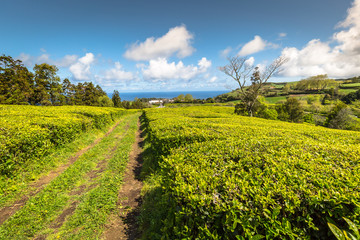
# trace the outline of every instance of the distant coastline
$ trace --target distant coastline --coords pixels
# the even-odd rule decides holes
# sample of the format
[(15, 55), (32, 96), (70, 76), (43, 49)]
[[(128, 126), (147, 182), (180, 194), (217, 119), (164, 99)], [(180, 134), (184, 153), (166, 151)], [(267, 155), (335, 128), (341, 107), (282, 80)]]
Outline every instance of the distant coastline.
[[(224, 93), (226, 93), (230, 91), (228, 90), (223, 90), (221, 91), (183, 91), (163, 92), (128, 92), (124, 93), (120, 92), (120, 96), (121, 100), (132, 101), (136, 98), (162, 98), (171, 99), (180, 95), (181, 94), (190, 94), (192, 95), (194, 99), (205, 99), (215, 97)], [(107, 93), (110, 98), (112, 97), (112, 93)]]

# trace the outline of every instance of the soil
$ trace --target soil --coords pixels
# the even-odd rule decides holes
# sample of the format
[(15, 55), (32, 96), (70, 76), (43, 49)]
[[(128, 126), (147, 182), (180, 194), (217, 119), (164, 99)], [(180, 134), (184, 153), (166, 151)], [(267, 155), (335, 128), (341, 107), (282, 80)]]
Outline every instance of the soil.
[(12, 205), (4, 207), (0, 209), (0, 226), (4, 222), (19, 210), (25, 205), (29, 198), (35, 195), (42, 190), (45, 186), (62, 173), (71, 165), (81, 156), (90, 149), (100, 142), (103, 138), (107, 136), (118, 126), (120, 122), (119, 122), (114, 126), (101, 138), (97, 138), (93, 143), (77, 152), (76, 154), (68, 159), (67, 163), (60, 166), (46, 175), (40, 178), (34, 182), (29, 185), (29, 189), (35, 189), (25, 194), (27, 195), (22, 196), (20, 200), (15, 201)]
[(110, 221), (101, 239), (113, 240), (112, 239), (120, 240), (118, 239), (138, 239), (141, 235), (137, 221), (141, 204), (141, 195), (140, 195), (143, 184), (139, 178), (142, 165), (142, 152), (143, 140), (141, 131), (139, 130), (136, 134), (136, 139), (129, 157), (129, 161), (124, 175), (123, 184), (118, 195), (118, 214), (110, 216)]

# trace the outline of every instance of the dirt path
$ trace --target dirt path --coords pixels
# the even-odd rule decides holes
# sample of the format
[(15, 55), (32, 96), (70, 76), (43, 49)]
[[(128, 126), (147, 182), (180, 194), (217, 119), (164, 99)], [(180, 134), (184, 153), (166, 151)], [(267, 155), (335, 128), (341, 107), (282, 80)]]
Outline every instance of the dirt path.
[[(118, 146), (114, 146), (108, 153), (105, 158), (105, 159), (101, 161), (97, 164), (96, 168), (91, 171), (87, 173), (85, 178), (89, 179), (87, 182), (73, 190), (68, 195), (75, 196), (80, 196), (94, 188), (99, 184), (93, 183), (96, 179), (101, 173), (105, 171), (109, 160), (113, 157)], [(62, 213), (51, 223), (49, 229), (53, 229), (56, 234), (65, 221), (68, 216), (72, 215), (75, 211), (79, 203), (77, 200), (71, 199), (69, 205), (69, 207), (64, 209)], [(125, 130), (122, 136), (118, 137), (118, 140), (121, 140), (126, 134), (130, 126), (127, 124), (124, 129)], [(34, 240), (46, 239), (46, 236), (40, 236)]]
[(35, 195), (39, 192), (49, 183), (54, 179), (61, 174), (70, 166), (77, 161), (77, 159), (90, 149), (94, 147), (97, 144), (104, 138), (110, 134), (120, 124), (120, 120), (116, 125), (111, 128), (103, 137), (98, 138), (91, 144), (77, 152), (76, 154), (68, 159), (67, 163), (60, 166), (54, 170), (53, 170), (48, 174), (42, 177), (29, 185), (29, 189), (35, 189), (25, 194), (21, 199), (14, 202), (11, 206), (7, 206), (0, 209), (0, 226), (4, 222), (19, 210), (25, 205), (29, 198)]
[[(140, 194), (143, 183), (139, 180), (142, 164), (142, 150), (143, 142), (142, 133), (139, 129), (136, 134), (136, 138), (130, 155), (128, 164), (124, 175), (123, 184), (118, 195), (118, 212), (110, 217), (110, 222), (101, 239), (111, 240), (128, 239), (138, 239), (141, 235), (138, 229), (137, 220), (139, 213), (141, 202), (141, 198)], [(140, 123), (138, 121), (138, 127), (140, 127)]]

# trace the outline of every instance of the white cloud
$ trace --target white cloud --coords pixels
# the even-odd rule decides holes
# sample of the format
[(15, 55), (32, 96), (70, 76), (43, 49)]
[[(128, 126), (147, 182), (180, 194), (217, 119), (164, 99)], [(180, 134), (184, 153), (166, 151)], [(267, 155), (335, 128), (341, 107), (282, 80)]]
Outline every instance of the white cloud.
[(232, 48), (231, 47), (227, 47), (227, 48), (223, 50), (220, 52), (220, 56), (224, 58), (227, 58), (232, 50)]
[(251, 57), (245, 61), (245, 64), (249, 66), (252, 66), (253, 65), (255, 61), (254, 57)]
[[(340, 22), (338, 26), (344, 28), (344, 29), (333, 34), (332, 42), (323, 42), (318, 39), (314, 39), (308, 42), (308, 44), (300, 50), (293, 47), (284, 48), (282, 52), (282, 56), (286, 57), (290, 60), (284, 65), (284, 69), (281, 75), (292, 77), (299, 76), (308, 76), (322, 74), (327, 74), (332, 77), (349, 77), (359, 75), (360, 69), (360, 0), (355, 0), (352, 6), (348, 11), (348, 16), (344, 21)], [(336, 44), (332, 48), (332, 44)]]
[(137, 43), (132, 44), (129, 49), (125, 52), (124, 56), (128, 59), (138, 61), (149, 60), (159, 58), (167, 58), (175, 54), (180, 58), (186, 57), (192, 54), (195, 50), (191, 45), (191, 40), (193, 39), (193, 35), (187, 30), (185, 26), (178, 26), (170, 29), (165, 35), (161, 37), (156, 39), (152, 37), (146, 39), (145, 42)]
[(278, 48), (278, 45), (268, 42), (264, 40), (259, 36), (256, 35), (253, 40), (252, 40), (244, 45), (238, 53), (238, 56), (245, 56), (259, 52), (264, 50), (269, 47), (272, 48)]
[(58, 59), (51, 59), (50, 55), (46, 53), (45, 49), (41, 49), (42, 54), (38, 56), (32, 56), (30, 55), (25, 53), (21, 53), (18, 57), (18, 59), (22, 61), (25, 66), (30, 67), (34, 66), (35, 64), (39, 64), (46, 63), (51, 65), (55, 65), (58, 67), (68, 67), (73, 64), (75, 63), (79, 56), (75, 55), (66, 55), (62, 58)]
[(287, 36), (287, 33), (279, 33), (279, 38), (283, 38)]
[(78, 57), (77, 55), (66, 55), (61, 59), (56, 61), (55, 65), (59, 66), (60, 67), (68, 67), (75, 63), (77, 61)]
[(213, 76), (209, 81), (209, 83), (214, 83), (218, 78), (215, 76)]
[(204, 56), (202, 59), (198, 61), (199, 70), (204, 72), (209, 68), (210, 68), (212, 64), (211, 61), (207, 60)]
[(176, 79), (189, 80), (197, 76), (202, 73), (205, 73), (211, 65), (211, 61), (207, 60), (206, 58), (202, 58), (202, 59), (198, 61), (198, 66), (191, 65), (185, 66), (181, 60), (177, 64), (174, 62), (169, 63), (166, 58), (159, 58), (154, 60), (150, 60), (149, 65), (141, 70), (144, 78), (144, 79), (149, 80), (157, 81), (166, 80)]
[(91, 64), (93, 64), (95, 60), (95, 58), (93, 54), (91, 53), (85, 53), (87, 54), (83, 57), (77, 60), (77, 62), (71, 65), (69, 69), (70, 71), (73, 75), (74, 79), (79, 80), (90, 80), (91, 73), (90, 68)]
[(132, 72), (128, 72), (124, 71), (122, 65), (119, 63), (121, 62), (115, 62), (115, 67), (105, 71), (106, 72), (102, 75), (104, 76), (98, 76), (98, 75), (95, 77), (101, 80), (105, 80), (120, 81), (125, 81), (134, 79), (134, 75)]

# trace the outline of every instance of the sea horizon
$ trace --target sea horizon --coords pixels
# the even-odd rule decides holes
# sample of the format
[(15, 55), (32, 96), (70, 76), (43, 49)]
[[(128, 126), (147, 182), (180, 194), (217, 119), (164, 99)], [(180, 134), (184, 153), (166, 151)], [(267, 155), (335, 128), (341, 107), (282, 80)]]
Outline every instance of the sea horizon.
[[(148, 92), (119, 92), (119, 93), (121, 100), (129, 101), (133, 101), (136, 98), (154, 98), (171, 99), (176, 97), (182, 94), (187, 95), (185, 94), (190, 94), (192, 95), (194, 99), (203, 99), (212, 98), (222, 94), (230, 92), (230, 90), (217, 90), (215, 91), (174, 91), (162, 92), (158, 91)], [(111, 98), (113, 94), (114, 93), (108, 93), (107, 95)]]

